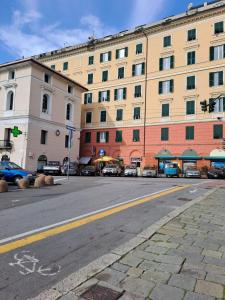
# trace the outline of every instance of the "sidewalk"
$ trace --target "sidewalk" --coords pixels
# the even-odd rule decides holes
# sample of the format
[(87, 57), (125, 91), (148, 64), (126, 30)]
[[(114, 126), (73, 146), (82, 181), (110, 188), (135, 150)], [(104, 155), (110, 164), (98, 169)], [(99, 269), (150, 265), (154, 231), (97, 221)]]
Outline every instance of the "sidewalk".
[[(50, 291), (55, 291), (55, 295), (51, 294), (45, 294), (45, 299), (76, 300), (80, 299), (105, 300), (139, 300), (143, 299), (150, 300), (202, 300), (225, 299), (225, 189), (221, 188), (214, 191), (204, 199), (200, 199), (193, 204), (187, 203), (190, 207), (180, 214), (173, 218), (163, 226), (156, 231), (149, 239), (141, 240), (141, 236), (137, 237), (137, 246), (123, 256), (123, 248), (119, 248), (113, 252), (116, 256), (112, 258), (112, 262), (107, 262), (108, 267), (104, 268), (96, 275), (78, 287), (74, 288), (73, 283), (70, 287), (66, 286), (67, 281), (63, 281), (64, 296), (62, 296), (62, 291), (57, 295), (56, 291), (59, 292), (59, 284)], [(78, 272), (75, 276), (77, 281)], [(72, 276), (69, 280), (71, 284)], [(34, 299), (43, 299), (40, 297)]]

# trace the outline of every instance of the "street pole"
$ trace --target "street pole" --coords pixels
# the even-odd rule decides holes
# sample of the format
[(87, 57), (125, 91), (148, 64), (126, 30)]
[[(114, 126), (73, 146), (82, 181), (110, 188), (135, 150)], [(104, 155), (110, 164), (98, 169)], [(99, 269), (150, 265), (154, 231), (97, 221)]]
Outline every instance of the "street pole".
[(67, 180), (69, 180), (70, 163), (71, 150), (72, 142), (72, 135), (73, 131), (71, 130), (69, 130), (69, 137), (68, 152), (68, 158), (67, 173)]

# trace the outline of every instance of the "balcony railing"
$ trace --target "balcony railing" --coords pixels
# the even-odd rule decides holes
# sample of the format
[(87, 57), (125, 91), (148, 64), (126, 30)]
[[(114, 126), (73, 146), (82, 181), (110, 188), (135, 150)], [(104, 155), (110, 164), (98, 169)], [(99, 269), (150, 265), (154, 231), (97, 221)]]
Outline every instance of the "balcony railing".
[(12, 149), (12, 142), (11, 142), (7, 140), (0, 140), (0, 149), (8, 149), (8, 150)]

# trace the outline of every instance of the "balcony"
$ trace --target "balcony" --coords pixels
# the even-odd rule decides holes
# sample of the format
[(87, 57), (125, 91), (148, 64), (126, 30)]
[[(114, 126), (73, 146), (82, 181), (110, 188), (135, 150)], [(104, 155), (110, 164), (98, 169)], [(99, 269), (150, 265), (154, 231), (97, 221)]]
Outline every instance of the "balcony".
[(0, 150), (4, 149), (5, 150), (11, 150), (12, 148), (12, 142), (8, 140), (0, 140)]

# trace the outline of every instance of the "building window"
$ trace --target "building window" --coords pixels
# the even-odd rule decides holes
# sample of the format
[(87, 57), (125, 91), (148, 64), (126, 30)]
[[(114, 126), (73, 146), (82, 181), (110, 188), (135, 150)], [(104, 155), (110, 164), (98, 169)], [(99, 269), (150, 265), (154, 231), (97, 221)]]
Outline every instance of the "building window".
[(159, 69), (160, 71), (163, 70), (173, 69), (174, 67), (174, 56), (169, 56), (171, 57), (160, 58), (159, 61)]
[(196, 40), (196, 29), (190, 29), (192, 30), (188, 30), (187, 39), (187, 41), (191, 41)]
[(94, 63), (94, 56), (89, 56), (88, 59), (88, 65), (93, 65)]
[(50, 75), (45, 73), (44, 76), (44, 82), (49, 84), (50, 82), (51, 75), (50, 77)]
[(134, 97), (136, 98), (141, 97), (141, 93), (142, 95), (141, 90), (141, 85), (138, 85), (134, 87)]
[(164, 117), (168, 117), (169, 115), (169, 103), (165, 103), (167, 104), (162, 104), (162, 111), (161, 116)]
[(86, 112), (86, 124), (88, 124), (92, 123), (92, 112)]
[(100, 62), (104, 62), (111, 61), (111, 51), (108, 51), (110, 52), (102, 53), (100, 55)]
[(217, 46), (214, 46), (210, 47), (210, 61), (217, 60), (219, 60), (225, 58), (225, 45), (221, 45)]
[(168, 141), (169, 139), (169, 128), (161, 128), (161, 141)]
[(8, 75), (8, 79), (11, 80), (15, 79), (15, 70), (10, 70), (12, 71), (9, 71)]
[(188, 76), (187, 79), (187, 83), (186, 88), (187, 90), (191, 90), (195, 89), (195, 76)]
[(56, 66), (53, 64), (52, 66), (51, 64), (51, 69), (54, 70), (55, 70)]
[(126, 96), (127, 88), (122, 88), (118, 89), (115, 89), (114, 92), (114, 98), (115, 102), (117, 100), (125, 100), (126, 98)]
[(66, 107), (66, 120), (71, 120), (72, 118), (72, 106), (69, 102)]
[[(216, 100), (215, 99), (215, 103), (214, 112), (216, 113), (225, 112), (225, 97), (222, 97), (220, 98)], [(211, 99), (208, 100), (211, 101)]]
[(89, 73), (88, 75), (88, 79), (87, 83), (89, 84), (93, 84), (93, 73)]
[(70, 85), (68, 85), (67, 90), (69, 94), (73, 94), (73, 87)]
[(125, 70), (124, 67), (120, 67), (119, 69), (118, 67), (118, 79), (123, 79), (125, 74)]
[(218, 22), (214, 24), (214, 34), (219, 34), (224, 32), (224, 22), (222, 21), (220, 22)]
[(99, 143), (108, 143), (109, 141), (109, 133), (108, 131), (106, 132), (97, 132), (96, 138), (96, 142)]
[(143, 51), (143, 47), (142, 43), (140, 43), (136, 45), (136, 55), (141, 54)]
[(137, 76), (144, 75), (145, 73), (145, 63), (142, 63), (138, 64), (134, 64), (132, 67), (132, 76)]
[(100, 91), (99, 93), (99, 97), (98, 101), (99, 103), (103, 102), (110, 101), (110, 90), (106, 90), (108, 91)]
[(122, 142), (122, 131), (121, 130), (117, 130), (116, 133), (115, 143), (116, 142)]
[(140, 107), (134, 107), (134, 111), (133, 118), (134, 120), (139, 119), (140, 119), (141, 116), (140, 115), (141, 110)]
[(186, 140), (194, 140), (194, 126), (187, 126), (186, 129)]
[(88, 93), (84, 94), (84, 104), (91, 104), (92, 102), (92, 93)]
[(105, 111), (101, 111), (100, 114), (100, 122), (106, 122), (106, 111), (104, 110)]
[(11, 111), (13, 110), (14, 102), (14, 94), (11, 90), (10, 92), (8, 92), (7, 96), (6, 107), (6, 111)]
[(121, 59), (127, 57), (128, 57), (128, 47), (124, 47), (126, 48), (118, 49), (116, 51), (116, 59)]
[(195, 51), (191, 51), (187, 53), (187, 65), (192, 65), (196, 63), (196, 52)]
[(193, 100), (189, 100), (191, 101), (186, 101), (186, 115), (194, 115), (195, 113), (195, 101)]
[(163, 45), (164, 47), (168, 47), (171, 46), (171, 36), (165, 36), (163, 39)]
[(85, 132), (85, 143), (91, 143), (91, 132)]
[(41, 139), (40, 143), (43, 145), (45, 145), (47, 142), (47, 133), (49, 133), (45, 130), (41, 130)]
[(63, 71), (69, 70), (68, 69), (68, 62), (64, 62), (63, 65)]
[(220, 72), (213, 72), (209, 73), (209, 86), (211, 87), (223, 85), (223, 71), (218, 71)]
[(223, 137), (223, 125), (213, 125), (213, 138), (216, 139), (222, 139)]
[(104, 70), (102, 73), (102, 82), (104, 82), (108, 81), (108, 70)]
[(123, 109), (117, 109), (116, 114), (116, 121), (122, 121), (123, 119)]
[(139, 142), (140, 140), (140, 130), (138, 129), (134, 130), (133, 131), (133, 142)]
[(43, 95), (42, 104), (42, 113), (49, 114), (50, 108), (50, 100), (49, 95), (45, 94)]
[(164, 94), (173, 93), (174, 91), (174, 80), (172, 79), (173, 80), (160, 81), (159, 84), (159, 94)]
[(69, 148), (69, 135), (65, 135), (65, 148)]

